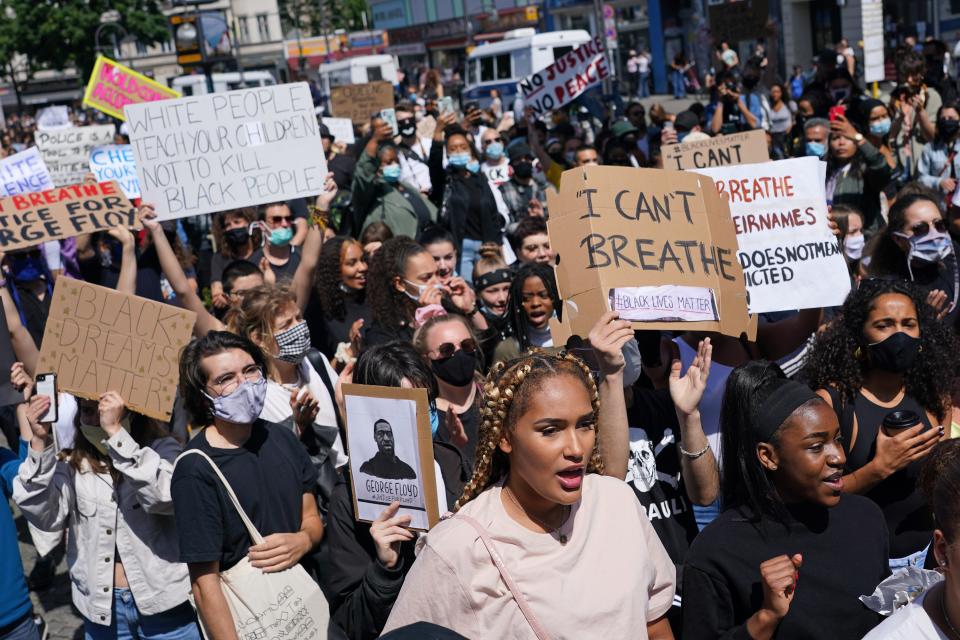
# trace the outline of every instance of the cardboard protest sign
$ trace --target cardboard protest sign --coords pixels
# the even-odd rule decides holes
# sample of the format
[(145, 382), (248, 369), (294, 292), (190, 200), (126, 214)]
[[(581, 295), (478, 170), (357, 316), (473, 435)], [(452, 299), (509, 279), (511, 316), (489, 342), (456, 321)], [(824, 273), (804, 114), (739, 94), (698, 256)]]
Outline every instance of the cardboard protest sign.
[(138, 227), (136, 209), (124, 195), (116, 182), (107, 182), (99, 184), (86, 184), (16, 195), (0, 199), (0, 252), (36, 245), (48, 241), (111, 228), (119, 226)]
[(125, 107), (143, 202), (154, 204), (159, 220), (165, 220), (318, 195), (323, 189), (326, 168), (319, 128), (308, 84), (301, 82), (129, 105)]
[(88, 160), (91, 150), (96, 147), (113, 143), (116, 128), (111, 124), (66, 129), (55, 131), (38, 131), (36, 135), (37, 144), (55, 185), (59, 187), (81, 183), (85, 174), (89, 171)]
[(180, 93), (161, 84), (119, 63), (100, 55), (98, 56), (86, 88), (83, 100), (84, 105), (97, 109), (106, 114), (121, 120), (125, 119), (123, 109), (125, 105), (181, 97)]
[(140, 189), (133, 152), (131, 145), (108, 145), (93, 149), (90, 154), (89, 167), (98, 182), (116, 181), (129, 199), (140, 198)]
[(559, 58), (551, 65), (527, 77), (518, 84), (519, 91), (523, 98), (525, 106), (532, 108), (534, 115), (538, 117), (562, 107), (576, 98), (588, 89), (598, 84), (610, 74), (605, 54), (604, 37), (597, 36)]
[(345, 383), (343, 387), (346, 411), (346, 425), (355, 515), (358, 521), (372, 522), (394, 501), (400, 501), (398, 515), (411, 515), (410, 529), (426, 531), (439, 521), (440, 516), (450, 505), (441, 504), (437, 491), (427, 393), (425, 389), (405, 389)]
[(120, 393), (129, 409), (162, 420), (169, 420), (179, 379), (178, 364), (180, 351), (190, 340), (196, 317), (194, 312), (151, 300), (121, 293), (116, 290), (67, 278), (58, 278), (42, 342), (38, 371), (57, 373), (58, 388), (83, 398), (98, 399), (101, 393), (112, 390)]
[(752, 130), (733, 134), (713, 137), (709, 139), (662, 146), (663, 169), (678, 170), (687, 170), (723, 166), (749, 164), (770, 161), (764, 130)]
[(322, 120), (323, 124), (328, 127), (336, 142), (342, 142), (348, 144), (352, 144), (356, 141), (352, 121), (348, 118), (342, 118), (324, 117)]
[(767, 163), (696, 170), (714, 179), (719, 193), (727, 196), (739, 246), (738, 258), (743, 270), (750, 297), (750, 313), (759, 313), (841, 305), (851, 288), (849, 273), (838, 242), (828, 227), (825, 191), (825, 164), (813, 156)]
[(547, 224), (551, 245), (559, 257), (555, 268), (560, 296), (565, 300), (560, 323), (550, 322), (555, 344), (563, 344), (568, 334), (586, 337), (594, 323), (606, 310), (617, 310), (638, 329), (671, 329), (719, 332), (733, 337), (751, 333), (743, 272), (736, 258), (737, 240), (726, 203), (720, 198), (711, 180), (693, 173), (606, 166), (590, 166), (566, 171), (562, 176), (559, 195), (547, 193), (551, 215)]
[(355, 124), (361, 125), (370, 121), (371, 117), (382, 110), (394, 107), (394, 96), (393, 85), (386, 81), (379, 81), (370, 83), (340, 86), (331, 88), (330, 104), (333, 115), (340, 118), (348, 118)]
[(18, 194), (45, 190), (54, 187), (52, 179), (37, 147), (30, 148), (8, 157), (0, 161), (0, 198)]

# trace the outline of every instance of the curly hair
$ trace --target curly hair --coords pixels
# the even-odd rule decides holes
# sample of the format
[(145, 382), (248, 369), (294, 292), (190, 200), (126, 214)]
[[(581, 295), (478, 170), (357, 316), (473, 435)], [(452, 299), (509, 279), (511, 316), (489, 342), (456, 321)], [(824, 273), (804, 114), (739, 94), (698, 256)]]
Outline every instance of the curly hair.
[[(317, 293), (320, 306), (324, 316), (328, 320), (343, 320), (346, 314), (345, 299), (345, 293), (341, 285), (341, 267), (347, 250), (351, 245), (361, 246), (357, 240), (348, 236), (337, 236), (323, 243), (315, 273), (314, 287)], [(363, 290), (358, 291), (362, 303)]]
[(423, 247), (407, 236), (398, 236), (385, 241), (373, 257), (368, 274), (368, 301), (373, 320), (379, 323), (387, 330), (394, 331), (412, 322), (417, 304), (394, 286), (394, 278), (403, 279), (407, 262), (412, 257), (426, 251)]
[(955, 357), (958, 347), (957, 339), (951, 331), (935, 318), (934, 311), (927, 303), (920, 289), (908, 282), (895, 280), (865, 280), (860, 287), (849, 294), (834, 322), (816, 338), (805, 365), (803, 377), (813, 389), (832, 387), (838, 391), (844, 404), (852, 402), (864, 383), (864, 378), (870, 367), (866, 340), (863, 331), (876, 299), (883, 294), (899, 294), (909, 298), (916, 309), (920, 334), (920, 349), (914, 364), (904, 375), (905, 391), (927, 410), (932, 411), (940, 421), (944, 419), (949, 409), (949, 398), (959, 370)]
[[(481, 409), (481, 418), (474, 470), (470, 481), (465, 485), (461, 496), (452, 510), (457, 511), (487, 488), (505, 476), (509, 470), (509, 458), (499, 447), (501, 436), (514, 428), (518, 420), (526, 411), (530, 399), (548, 381), (560, 375), (572, 376), (586, 387), (591, 400), (594, 417), (599, 415), (600, 404), (598, 390), (588, 367), (577, 357), (564, 352), (556, 355), (549, 355), (537, 349), (507, 363), (497, 363), (491, 370), (484, 384), (484, 399)], [(599, 451), (599, 438), (596, 438), (587, 467), (588, 472), (602, 474), (604, 467)]]

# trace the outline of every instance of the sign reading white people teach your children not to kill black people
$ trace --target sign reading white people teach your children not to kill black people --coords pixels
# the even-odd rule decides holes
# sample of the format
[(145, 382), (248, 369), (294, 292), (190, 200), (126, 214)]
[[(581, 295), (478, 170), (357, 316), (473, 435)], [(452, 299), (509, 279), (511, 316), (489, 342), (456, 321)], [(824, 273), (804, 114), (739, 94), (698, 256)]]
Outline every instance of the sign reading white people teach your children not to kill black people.
[(780, 161), (692, 170), (714, 179), (718, 191), (728, 199), (739, 247), (738, 256), (749, 293), (749, 307), (751, 314), (841, 305), (850, 290), (848, 269), (836, 239), (828, 227), (825, 188), (826, 165), (813, 156)]
[(191, 216), (236, 208), (317, 195), (322, 191), (326, 169), (319, 128), (308, 85), (303, 82), (152, 102), (126, 105), (125, 112), (138, 173), (142, 200), (155, 206), (159, 220)]

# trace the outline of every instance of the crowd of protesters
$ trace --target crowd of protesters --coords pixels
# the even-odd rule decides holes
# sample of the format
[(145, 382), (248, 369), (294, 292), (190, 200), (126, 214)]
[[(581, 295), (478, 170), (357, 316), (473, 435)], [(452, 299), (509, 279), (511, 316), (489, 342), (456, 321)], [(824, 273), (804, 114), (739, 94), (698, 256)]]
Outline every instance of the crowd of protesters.
[[(320, 126), (328, 173), (322, 194), (309, 198), (159, 223), (150, 202), (138, 203), (143, 230), (118, 228), (2, 254), (0, 298), (15, 360), (9, 379), (24, 401), (0, 411), (0, 426), (11, 448), (0, 450), (0, 640), (34, 640), (44, 632), (28, 593), (45, 589), (59, 553), (67, 556), (73, 600), (87, 638), (198, 639), (239, 638), (221, 575), (243, 561), (268, 574), (302, 566), (322, 589), (329, 611), (329, 638), (851, 638), (960, 638), (960, 416), (958, 329), (960, 210), (960, 107), (942, 46), (909, 42), (896, 55), (897, 84), (884, 100), (873, 98), (860, 81), (854, 52), (844, 40), (785, 82), (772, 82), (762, 46), (743, 63), (727, 42), (718, 45), (713, 72), (700, 76), (681, 53), (670, 64), (677, 97), (695, 77), (710, 98), (676, 114), (635, 100), (605, 105), (604, 118), (578, 101), (541, 119), (499, 99), (440, 112), (443, 87), (435, 71), (397, 97), (396, 127), (374, 115), (348, 144)], [(662, 168), (661, 147), (751, 129), (765, 130), (772, 160), (810, 155), (824, 160), (830, 223), (848, 266), (853, 289), (841, 307), (761, 314), (755, 342), (706, 331), (643, 331), (607, 312), (588, 333), (557, 345), (550, 328), (564, 313), (546, 221), (564, 170), (591, 165)], [(195, 311), (194, 338), (179, 356), (180, 389), (168, 423), (136, 412), (113, 389), (95, 400), (36, 393), (39, 352), (57, 278), (78, 279)], [(370, 524), (355, 517), (341, 386), (346, 383), (427, 389), (440, 503), (456, 514), (418, 536), (395, 502)], [(0, 141), (2, 156), (32, 146), (33, 121), (12, 117)], [(27, 579), (20, 557), (12, 503), (28, 522), (38, 568)], [(644, 50), (628, 56), (631, 92), (646, 97), (651, 57)], [(885, 606), (864, 602), (879, 589)]]

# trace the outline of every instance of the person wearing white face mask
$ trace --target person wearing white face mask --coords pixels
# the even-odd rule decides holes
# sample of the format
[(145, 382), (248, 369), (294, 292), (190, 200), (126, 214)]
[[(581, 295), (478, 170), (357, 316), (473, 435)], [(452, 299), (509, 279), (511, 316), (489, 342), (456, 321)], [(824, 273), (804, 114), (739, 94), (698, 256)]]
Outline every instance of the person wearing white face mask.
[(866, 241), (863, 231), (863, 217), (856, 208), (846, 205), (834, 205), (831, 210), (831, 215), (836, 222), (840, 232), (839, 238), (845, 257), (853, 275), (856, 266), (862, 258)]
[[(259, 348), (247, 338), (232, 333), (214, 331), (190, 343), (180, 355), (180, 391), (194, 426), (203, 428), (187, 446), (208, 456), (184, 455), (175, 466), (171, 489), (180, 548), (179, 558), (188, 565), (195, 604), (208, 638), (236, 638), (236, 626), (221, 585), (220, 574), (246, 558), (253, 567), (272, 574), (296, 566), (319, 542), (324, 532), (314, 496), (316, 472), (306, 451), (292, 430), (260, 419), (267, 392), (265, 373), (270, 364)], [(211, 464), (211, 460), (232, 489), (243, 511), (264, 540), (253, 546), (249, 532)], [(298, 403), (292, 408), (297, 424), (311, 424), (317, 410), (316, 403)], [(310, 611), (314, 618), (323, 617), (326, 612)]]
[(183, 446), (149, 417), (127, 412), (120, 394), (110, 390), (100, 396), (99, 402), (81, 400), (74, 448), (61, 460), (57, 460), (50, 423), (39, 422), (50, 407), (50, 398), (38, 394), (31, 397), (24, 417), (32, 434), (28, 459), (21, 465), (14, 483), (13, 497), (29, 522), (44, 532), (62, 532), (69, 528), (67, 559), (71, 576), (73, 603), (83, 617), (86, 639), (139, 638), (143, 640), (200, 640), (194, 612), (188, 601), (189, 580), (186, 566), (178, 562), (178, 544), (175, 536), (171, 484), (173, 463)]

